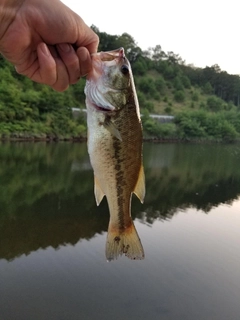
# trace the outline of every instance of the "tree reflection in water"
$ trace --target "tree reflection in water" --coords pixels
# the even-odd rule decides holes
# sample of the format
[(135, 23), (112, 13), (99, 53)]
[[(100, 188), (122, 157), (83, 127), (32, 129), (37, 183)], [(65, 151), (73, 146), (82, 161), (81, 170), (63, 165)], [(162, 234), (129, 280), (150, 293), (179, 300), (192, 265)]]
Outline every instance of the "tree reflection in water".
[[(0, 258), (10, 260), (22, 254), (28, 254), (41, 248), (51, 247), (56, 248), (65, 244), (75, 244), (81, 239), (90, 239), (96, 234), (107, 231), (109, 215), (107, 203), (105, 199), (100, 207), (96, 207), (93, 191), (93, 175), (89, 160), (85, 143), (4, 143), (0, 145)], [(204, 145), (182, 144), (159, 144), (145, 143), (144, 148), (144, 162), (147, 194), (143, 206), (134, 197), (132, 207), (132, 215), (146, 223), (151, 223), (156, 219), (170, 219), (178, 210), (193, 207), (207, 212), (221, 203), (231, 204), (240, 195), (240, 148), (235, 145)]]

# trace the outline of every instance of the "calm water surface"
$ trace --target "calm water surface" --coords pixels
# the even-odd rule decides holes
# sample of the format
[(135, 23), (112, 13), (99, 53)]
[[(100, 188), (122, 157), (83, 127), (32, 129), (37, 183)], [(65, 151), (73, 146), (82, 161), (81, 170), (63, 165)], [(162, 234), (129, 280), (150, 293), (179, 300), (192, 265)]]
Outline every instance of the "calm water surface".
[(144, 160), (146, 176), (147, 194), (143, 206), (137, 199), (133, 198), (132, 213), (135, 224), (145, 250), (145, 261), (132, 261), (123, 256), (110, 263), (105, 260), (105, 244), (109, 215), (106, 200), (97, 208), (93, 194), (93, 175), (89, 162), (85, 144), (60, 143), (56, 144), (34, 143), (0, 144), (0, 320), (56, 320), (131, 319), (240, 320), (240, 154), (240, 147), (236, 145), (200, 145), (144, 144)]

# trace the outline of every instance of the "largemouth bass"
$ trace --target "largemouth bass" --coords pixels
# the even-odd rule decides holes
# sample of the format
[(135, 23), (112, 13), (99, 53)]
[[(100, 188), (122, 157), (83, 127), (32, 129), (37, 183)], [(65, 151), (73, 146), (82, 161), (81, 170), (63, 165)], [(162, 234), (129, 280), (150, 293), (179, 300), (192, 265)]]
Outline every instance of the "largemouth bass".
[(145, 180), (142, 159), (142, 128), (139, 107), (133, 78), (130, 64), (124, 53), (124, 49), (121, 48), (116, 50), (107, 52), (100, 52), (92, 55), (92, 63), (93, 67), (92, 72), (88, 74), (85, 89), (87, 113), (88, 137), (88, 150), (92, 167), (94, 171), (94, 190), (97, 206), (106, 194), (110, 215), (106, 247), (106, 256), (107, 260), (112, 260), (123, 254), (132, 259), (144, 259), (144, 251), (131, 217), (131, 197), (134, 192), (142, 203), (145, 195)]

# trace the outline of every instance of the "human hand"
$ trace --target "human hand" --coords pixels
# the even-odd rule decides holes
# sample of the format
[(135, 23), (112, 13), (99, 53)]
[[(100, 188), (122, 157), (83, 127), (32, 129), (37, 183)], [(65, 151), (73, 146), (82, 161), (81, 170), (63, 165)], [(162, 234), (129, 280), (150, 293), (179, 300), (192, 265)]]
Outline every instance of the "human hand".
[(24, 75), (37, 82), (49, 85), (54, 89), (58, 91), (64, 91), (69, 85), (77, 82), (79, 78), (87, 74), (91, 69), (91, 59), (90, 54), (97, 51), (98, 41), (98, 37), (84, 22), (79, 16), (58, 0), (0, 0), (0, 51), (5, 58), (14, 64), (17, 72)]

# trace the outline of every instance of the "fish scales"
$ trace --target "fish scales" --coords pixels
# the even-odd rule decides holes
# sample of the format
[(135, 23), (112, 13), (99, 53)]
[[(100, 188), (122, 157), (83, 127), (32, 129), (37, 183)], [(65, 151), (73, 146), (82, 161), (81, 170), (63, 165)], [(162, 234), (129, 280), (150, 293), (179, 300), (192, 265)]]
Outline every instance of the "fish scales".
[[(122, 48), (106, 54), (112, 55), (111, 62), (114, 70), (113, 74), (106, 68), (102, 71), (99, 65), (107, 63), (97, 56), (95, 65), (93, 56), (93, 70), (95, 66), (97, 72), (97, 76), (94, 72), (88, 76), (87, 82), (85, 90), (88, 115), (88, 151), (90, 156), (90, 160), (94, 171), (95, 185), (95, 195), (98, 206), (104, 195), (106, 195), (110, 213), (110, 217), (106, 248), (106, 255), (108, 260), (116, 259), (119, 255), (124, 254), (132, 259), (143, 259), (144, 253), (141, 243), (131, 218), (131, 201), (132, 193), (136, 193), (142, 202), (145, 194), (144, 174), (142, 164), (142, 128), (137, 99), (129, 62), (126, 59)], [(122, 75), (121, 69), (122, 63), (125, 68), (129, 67), (129, 74)]]
[[(112, 162), (113, 171), (115, 174), (116, 187), (118, 203), (118, 218), (120, 222), (120, 228), (123, 229), (126, 227), (129, 222), (129, 210), (131, 198), (130, 195), (134, 190), (138, 177), (141, 165), (142, 151), (139, 147), (139, 139), (141, 142), (142, 136), (142, 130), (137, 131), (132, 129), (137, 125), (133, 123), (138, 121), (135, 111), (130, 104), (128, 107), (120, 111), (121, 115), (117, 118), (115, 124), (117, 128), (118, 128), (122, 138), (122, 141), (118, 140), (117, 138), (113, 137), (112, 141), (114, 153), (114, 158)], [(133, 113), (131, 116), (131, 108)]]

